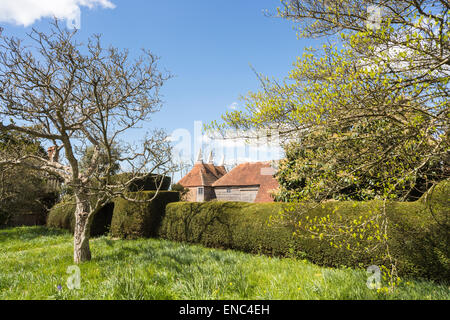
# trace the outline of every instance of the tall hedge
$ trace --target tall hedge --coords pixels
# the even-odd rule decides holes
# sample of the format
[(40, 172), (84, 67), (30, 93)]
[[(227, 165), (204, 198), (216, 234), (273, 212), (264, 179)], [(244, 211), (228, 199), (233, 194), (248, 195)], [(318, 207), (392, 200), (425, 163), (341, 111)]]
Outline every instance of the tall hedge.
[(48, 227), (64, 229), (71, 230), (73, 233), (74, 227), (74, 223), (75, 219), (74, 215), (75, 209), (75, 200), (73, 196), (69, 197), (66, 197), (61, 201), (55, 205), (51, 208), (47, 217), (47, 221), (46, 223)]
[(160, 237), (172, 240), (199, 243), (207, 246), (236, 249), (248, 252), (278, 254), (283, 254), (286, 250), (286, 244), (291, 241), (292, 231), (285, 228), (273, 226), (268, 228), (267, 223), (269, 217), (278, 213), (282, 205), (277, 203), (255, 204), (240, 202), (218, 202), (179, 202), (169, 204), (166, 209), (166, 214), (159, 232)]
[[(160, 191), (151, 202), (131, 202), (124, 199), (115, 199), (113, 216), (110, 229), (112, 237), (117, 237), (131, 239), (142, 237), (153, 237), (157, 236), (159, 227), (165, 214), (166, 204), (173, 202), (180, 201), (179, 192), (165, 191)], [(144, 191), (135, 194), (137, 200), (147, 200), (152, 199), (155, 195), (155, 191)]]
[[(73, 196), (67, 197), (51, 208), (47, 217), (47, 226), (50, 227), (70, 230), (73, 234), (75, 223), (75, 200)], [(106, 205), (94, 214), (90, 229), (90, 235), (94, 237), (106, 234), (109, 232), (114, 208), (114, 203), (112, 202)]]
[[(171, 240), (198, 243), (208, 246), (235, 249), (253, 253), (261, 253), (306, 258), (319, 265), (356, 267), (379, 263), (377, 256), (380, 252), (372, 251), (356, 254), (344, 248), (336, 248), (330, 245), (329, 241), (318, 237), (313, 239), (307, 234), (303, 235), (293, 234), (296, 229), (292, 223), (268, 224), (270, 217), (278, 214), (285, 204), (277, 203), (256, 204), (232, 202), (179, 203), (168, 204), (159, 235)], [(390, 221), (388, 238), (391, 255), (398, 261), (399, 274), (418, 276), (441, 280), (450, 279), (449, 224), (448, 218), (450, 211), (449, 197), (450, 183), (441, 183), (429, 196), (427, 201), (424, 197), (418, 201), (405, 203), (397, 202), (387, 202), (385, 209)], [(306, 205), (307, 214), (311, 217), (324, 217), (328, 215), (339, 215), (349, 223), (360, 216), (374, 214), (384, 204), (380, 201), (356, 202), (329, 202), (322, 205)], [(354, 239), (348, 239), (351, 244)]]
[[(165, 191), (159, 191), (156, 197), (150, 202), (137, 203), (128, 201), (121, 198), (116, 198), (94, 214), (90, 232), (91, 236), (97, 236), (109, 233), (114, 237), (127, 238), (150, 237), (157, 236), (157, 232), (165, 213), (165, 208), (168, 203), (180, 201), (179, 192)], [(66, 198), (51, 209), (47, 219), (47, 227), (60, 228), (70, 230), (73, 234), (75, 223), (75, 200), (73, 196)], [(154, 191), (144, 191), (136, 193), (130, 193), (130, 196), (139, 200), (148, 200), (153, 198), (156, 192)]]

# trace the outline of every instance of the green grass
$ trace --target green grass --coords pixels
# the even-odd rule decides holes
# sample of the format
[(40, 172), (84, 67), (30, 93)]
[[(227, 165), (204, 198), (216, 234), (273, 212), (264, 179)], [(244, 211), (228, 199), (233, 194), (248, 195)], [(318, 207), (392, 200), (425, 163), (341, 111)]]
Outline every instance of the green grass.
[[(162, 240), (149, 239), (135, 240), (112, 240), (106, 237), (91, 239), (92, 261), (79, 265), (81, 272), (81, 288), (77, 290), (69, 290), (65, 284), (69, 276), (66, 272), (68, 267), (72, 265), (72, 236), (65, 231), (40, 227), (24, 227), (0, 230), (0, 299), (446, 299), (450, 299), (450, 290), (448, 286), (425, 281), (406, 280), (392, 293), (384, 293), (366, 288), (367, 273), (363, 270), (322, 268), (305, 261), (258, 256), (228, 250), (224, 251), (204, 248), (200, 246), (183, 244)], [(58, 290), (58, 284), (63, 288)]]

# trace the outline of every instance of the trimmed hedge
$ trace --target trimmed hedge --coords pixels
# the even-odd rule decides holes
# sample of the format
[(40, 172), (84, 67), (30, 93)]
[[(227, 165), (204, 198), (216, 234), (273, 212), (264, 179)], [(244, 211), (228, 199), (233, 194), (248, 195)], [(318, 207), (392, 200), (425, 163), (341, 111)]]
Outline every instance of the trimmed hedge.
[[(130, 202), (124, 199), (115, 199), (114, 202), (115, 203), (110, 232), (113, 237), (118, 237), (128, 239), (133, 239), (141, 237), (154, 237), (158, 235), (158, 230), (165, 213), (166, 205), (172, 202), (176, 202), (180, 200), (179, 192), (167, 191), (160, 191), (155, 198), (150, 202), (139, 203), (137, 202)], [(150, 199), (154, 197), (155, 193), (154, 191), (145, 191), (137, 193), (137, 199), (144, 200)]]
[[(175, 202), (180, 201), (179, 192), (165, 191), (159, 191), (157, 197), (150, 202), (140, 203), (130, 202), (120, 198), (114, 200), (102, 208), (93, 216), (90, 232), (91, 236), (98, 236), (106, 234), (109, 232), (115, 237), (126, 238), (151, 237), (157, 235), (157, 231), (164, 216), (166, 205), (171, 202)], [(56, 205), (50, 210), (47, 220), (47, 227), (60, 228), (70, 230), (73, 234), (75, 223), (75, 201), (74, 197), (68, 197)], [(155, 195), (155, 191), (144, 191), (137, 193), (130, 193), (130, 196), (136, 196), (136, 199), (143, 200), (150, 199)]]
[[(336, 267), (343, 266), (358, 267), (381, 263), (377, 257), (380, 252), (353, 253), (349, 250), (332, 247), (328, 240), (317, 237), (312, 240), (308, 233), (303, 237), (293, 235), (295, 228), (292, 222), (268, 225), (269, 218), (278, 214), (286, 204), (278, 203), (253, 204), (249, 203), (228, 202), (180, 203), (168, 204), (159, 235), (165, 239), (202, 244), (206, 246), (240, 250), (248, 252), (305, 258), (317, 264)], [(397, 260), (399, 274), (441, 280), (450, 280), (449, 223), (450, 204), (449, 200), (450, 182), (443, 182), (428, 197), (428, 201), (423, 197), (417, 202), (387, 202), (386, 211), (390, 221), (388, 238), (391, 255)], [(322, 205), (304, 205), (309, 217), (324, 217), (328, 215), (339, 215), (343, 217), (343, 222), (350, 222), (362, 215), (371, 215), (383, 206), (383, 201), (353, 202), (328, 202)], [(347, 239), (350, 244), (357, 244), (355, 239)]]
[(216, 201), (212, 202), (181, 202), (169, 204), (166, 209), (166, 215), (161, 226), (159, 234), (162, 238), (178, 241), (197, 243), (213, 247), (236, 249), (248, 252), (282, 255), (286, 250), (286, 244), (291, 241), (293, 231), (280, 227), (267, 227), (267, 221), (270, 216), (278, 213), (282, 205), (278, 203), (255, 204), (240, 202), (227, 202)]
[[(47, 218), (47, 226), (50, 227), (70, 230), (73, 234), (75, 223), (75, 200), (73, 196), (65, 199), (51, 208)], [(114, 203), (109, 203), (94, 214), (90, 229), (90, 234), (92, 237), (104, 235), (108, 233), (110, 228), (114, 207)]]
[(73, 233), (74, 227), (74, 223), (75, 201), (74, 197), (66, 197), (61, 201), (51, 208), (47, 217), (47, 227), (57, 228), (71, 230)]

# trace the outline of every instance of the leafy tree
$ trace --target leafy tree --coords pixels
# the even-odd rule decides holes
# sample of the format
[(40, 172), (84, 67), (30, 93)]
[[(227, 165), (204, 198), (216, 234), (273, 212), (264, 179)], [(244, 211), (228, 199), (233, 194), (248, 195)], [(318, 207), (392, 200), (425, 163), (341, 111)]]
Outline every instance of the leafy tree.
[[(89, 244), (89, 230), (94, 214), (114, 197), (121, 197), (131, 201), (140, 201), (126, 192), (128, 186), (136, 180), (152, 172), (163, 174), (171, 168), (171, 148), (166, 134), (159, 129), (148, 135), (137, 145), (120, 141), (124, 132), (149, 120), (152, 114), (161, 108), (159, 89), (170, 76), (158, 70), (157, 58), (145, 49), (140, 57), (131, 58), (126, 50), (122, 51), (113, 47), (103, 48), (99, 35), (94, 35), (84, 44), (76, 41), (77, 31), (66, 31), (55, 21), (48, 32), (41, 32), (34, 29), (28, 36), (29, 46), (19, 39), (2, 35), (0, 49), (0, 132), (19, 132), (51, 142), (63, 153), (57, 161), (32, 154), (10, 155), (0, 159), (0, 165), (17, 165), (59, 176), (74, 192), (76, 203), (74, 241), (74, 261), (77, 263), (92, 259)], [(117, 167), (117, 161), (124, 165), (129, 177), (126, 181), (113, 181), (112, 176)], [(92, 156), (82, 158), (88, 148), (93, 148)], [(115, 158), (115, 147), (121, 150), (120, 159)]]
[[(281, 162), (279, 177), (281, 188), (279, 199), (361, 199), (386, 198), (415, 199), (435, 182), (448, 178), (449, 158), (449, 92), (450, 58), (448, 1), (363, 1), (329, 0), (325, 1), (283, 1), (278, 14), (299, 24), (300, 36), (335, 36), (321, 51), (309, 49), (296, 63), (288, 78), (282, 83), (260, 76), (263, 90), (245, 96), (246, 110), (229, 112), (222, 117), (223, 123), (214, 122), (211, 127), (219, 130), (271, 128), (278, 130), (287, 154), (287, 160)], [(377, 26), (369, 24), (371, 12), (370, 8), (379, 8), (382, 14)]]

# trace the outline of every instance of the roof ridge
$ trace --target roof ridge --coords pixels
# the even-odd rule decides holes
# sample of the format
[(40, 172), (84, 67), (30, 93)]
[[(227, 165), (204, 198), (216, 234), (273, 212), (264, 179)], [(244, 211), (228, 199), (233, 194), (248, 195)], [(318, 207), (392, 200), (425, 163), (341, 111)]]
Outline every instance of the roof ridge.
[(270, 167), (270, 162), (265, 162), (259, 161), (254, 163), (248, 162), (242, 163), (235, 167), (212, 184), (214, 186), (234, 186), (255, 185), (259, 185), (266, 184), (268, 180), (275, 179), (266, 175), (261, 173), (261, 169), (266, 167)]
[(227, 174), (225, 167), (221, 168), (213, 164), (203, 163), (195, 163), (191, 171), (186, 174), (183, 178), (179, 180), (179, 183), (186, 187), (205, 186), (212, 186), (212, 184), (222, 177)]

